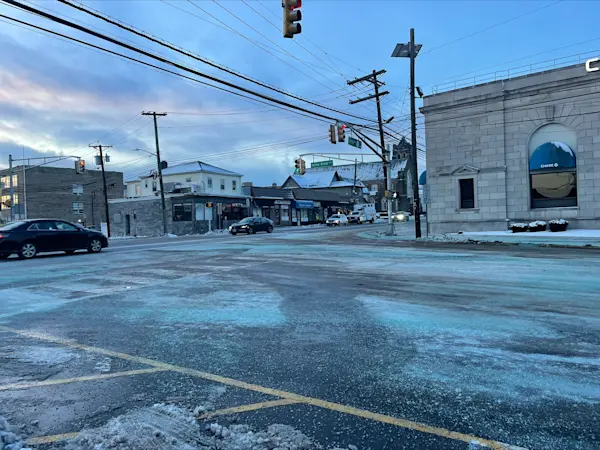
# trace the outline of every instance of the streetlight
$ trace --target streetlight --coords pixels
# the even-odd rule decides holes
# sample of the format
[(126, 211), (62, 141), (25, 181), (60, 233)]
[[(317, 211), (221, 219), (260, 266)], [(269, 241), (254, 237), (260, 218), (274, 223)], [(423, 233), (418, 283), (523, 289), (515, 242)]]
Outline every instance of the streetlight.
[(397, 44), (391, 56), (395, 58), (410, 58), (410, 87), (411, 109), (411, 166), (413, 194), (413, 209), (415, 220), (415, 238), (421, 238), (420, 219), (420, 205), (418, 187), (417, 152), (416, 138), (417, 140), (416, 125), (415, 86), (415, 59), (422, 47), (422, 44), (415, 44), (414, 39), (414, 29), (410, 28), (410, 42), (405, 44)]

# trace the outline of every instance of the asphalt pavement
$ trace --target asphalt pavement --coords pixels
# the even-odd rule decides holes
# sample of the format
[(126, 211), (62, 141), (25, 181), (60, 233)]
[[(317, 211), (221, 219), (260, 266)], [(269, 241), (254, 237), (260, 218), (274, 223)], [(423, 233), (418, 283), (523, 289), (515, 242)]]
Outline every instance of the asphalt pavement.
[[(184, 237), (113, 241), (102, 254), (48, 255), (27, 262), (11, 259), (0, 264), (0, 413), (36, 448), (62, 448), (82, 430), (100, 428), (112, 420), (161, 402), (198, 414), (201, 423), (247, 424), (257, 431), (274, 424), (288, 424), (325, 448), (396, 449), (465, 449), (475, 440), (492, 448), (597, 449), (600, 438), (600, 313), (597, 276), (600, 269), (600, 252), (592, 250), (534, 248), (378, 240), (365, 237), (365, 230), (384, 230), (383, 224), (334, 228), (278, 229), (272, 235)], [(412, 223), (398, 225), (409, 237)]]

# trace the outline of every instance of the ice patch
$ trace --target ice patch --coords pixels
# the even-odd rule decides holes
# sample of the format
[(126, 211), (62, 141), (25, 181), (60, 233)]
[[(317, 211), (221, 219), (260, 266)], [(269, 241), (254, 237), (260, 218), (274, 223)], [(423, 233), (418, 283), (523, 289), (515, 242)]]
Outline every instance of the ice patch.
[(111, 359), (107, 357), (100, 361), (96, 364), (94, 369), (102, 373), (107, 373), (111, 371)]
[(44, 346), (29, 346), (25, 347), (19, 347), (15, 348), (13, 357), (18, 360), (23, 362), (50, 366), (63, 364), (74, 359), (79, 358), (79, 355), (69, 350), (63, 348)]

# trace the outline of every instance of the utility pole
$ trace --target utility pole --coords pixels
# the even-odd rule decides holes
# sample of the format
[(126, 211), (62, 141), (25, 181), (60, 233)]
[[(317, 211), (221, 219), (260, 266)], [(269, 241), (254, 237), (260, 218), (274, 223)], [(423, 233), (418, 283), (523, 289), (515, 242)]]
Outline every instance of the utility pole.
[(97, 145), (90, 145), (90, 147), (97, 149), (99, 152), (101, 167), (103, 183), (103, 187), (105, 208), (105, 212), (107, 227), (107, 237), (110, 237), (111, 233), (110, 232), (110, 224), (109, 209), (107, 188), (104, 162), (104, 158), (103, 149), (107, 148), (111, 148), (113, 146), (103, 146), (99, 144)]
[(375, 99), (376, 103), (379, 129), (381, 154), (373, 150), (382, 160), (386, 188), (385, 193), (387, 201), (388, 223), (388, 235), (394, 235), (394, 226), (392, 218), (391, 185), (391, 172), (390, 168), (391, 152), (386, 151), (382, 116), (380, 102), (380, 97), (387, 95), (390, 91), (379, 92), (379, 88), (385, 84), (377, 79), (377, 77), (386, 73), (385, 69), (379, 71), (373, 70), (372, 74), (367, 75), (347, 82), (348, 85), (353, 85), (362, 82), (372, 83), (374, 87), (374, 94), (366, 97), (350, 101), (349, 104), (356, 104), (371, 99)]
[(355, 158), (354, 170), (354, 174), (353, 191), (353, 198), (354, 196), (356, 201), (356, 191), (357, 173), (357, 159)]
[(156, 154), (157, 160), (157, 165), (161, 197), (162, 216), (163, 224), (163, 232), (165, 236), (167, 233), (167, 227), (166, 206), (164, 193), (164, 189), (162, 171), (162, 165), (160, 155), (159, 142), (157, 122), (157, 116), (166, 116), (168, 113), (146, 112), (142, 112), (141, 115), (153, 116), (155, 135)]
[(13, 209), (14, 205), (14, 195), (13, 174), (13, 161), (12, 154), (9, 154), (9, 177), (10, 199), (10, 221), (13, 221), (14, 219)]
[(415, 225), (415, 234), (416, 238), (421, 238), (420, 212), (420, 202), (418, 186), (417, 152), (416, 112), (415, 99), (415, 63), (416, 53), (415, 48), (414, 29), (410, 28), (410, 82), (411, 119), (411, 139), (412, 143), (411, 160), (413, 195), (413, 209)]

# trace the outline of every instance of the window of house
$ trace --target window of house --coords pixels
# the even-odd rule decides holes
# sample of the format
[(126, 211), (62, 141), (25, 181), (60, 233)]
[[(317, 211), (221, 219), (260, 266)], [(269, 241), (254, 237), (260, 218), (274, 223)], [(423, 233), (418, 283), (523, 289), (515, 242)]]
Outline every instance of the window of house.
[(529, 167), (530, 179), (531, 208), (568, 207), (577, 205), (577, 192), (576, 159), (575, 154), (569, 145), (557, 141), (543, 143), (531, 155)]
[(208, 177), (207, 181), (207, 185), (209, 189), (212, 189), (212, 178), (210, 177)]
[(372, 192), (376, 192), (374, 193), (378, 192), (378, 185), (376, 184), (372, 184), (370, 188), (371, 193)]
[(141, 196), (141, 186), (138, 184), (135, 185), (135, 190), (136, 196)]
[(82, 184), (73, 184), (72, 187), (72, 193), (75, 195), (83, 195), (84, 191), (84, 188)]
[(186, 177), (185, 180), (185, 182), (189, 183), (192, 182), (192, 177)]
[(154, 181), (152, 183), (152, 191), (155, 192), (157, 191), (157, 183), (158, 182)]
[(84, 209), (83, 202), (73, 202), (72, 206), (72, 210), (73, 214), (78, 215), (82, 215), (84, 214), (83, 207)]
[(459, 179), (459, 209), (471, 209), (475, 208), (475, 189), (474, 178)]
[(237, 187), (237, 183), (236, 180), (232, 180), (232, 190), (235, 191)]
[(145, 183), (145, 187), (147, 190), (148, 186), (148, 181), (146, 178)]
[(173, 205), (173, 221), (192, 221), (192, 203), (185, 203), (183, 204), (177, 204)]
[(220, 179), (220, 186), (221, 190), (225, 190), (225, 179)]

